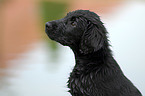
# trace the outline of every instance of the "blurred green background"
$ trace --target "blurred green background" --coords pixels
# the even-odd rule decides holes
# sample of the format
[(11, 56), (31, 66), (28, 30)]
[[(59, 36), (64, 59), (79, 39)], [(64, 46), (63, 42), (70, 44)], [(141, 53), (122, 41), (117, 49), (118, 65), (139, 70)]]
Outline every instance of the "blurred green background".
[[(44, 24), (49, 21), (56, 20), (64, 17), (66, 12), (67, 7), (68, 7), (66, 2), (55, 2), (49, 1), (51, 2), (45, 1), (41, 1), (40, 4), (40, 10), (41, 8), (40, 13), (42, 14), (43, 28), (45, 25)], [(56, 50), (57, 48), (57, 43), (55, 42), (51, 42), (51, 41), (50, 39), (48, 44), (52, 44), (50, 45), (53, 51), (53, 49)], [(52, 10), (53, 8), (53, 12)]]

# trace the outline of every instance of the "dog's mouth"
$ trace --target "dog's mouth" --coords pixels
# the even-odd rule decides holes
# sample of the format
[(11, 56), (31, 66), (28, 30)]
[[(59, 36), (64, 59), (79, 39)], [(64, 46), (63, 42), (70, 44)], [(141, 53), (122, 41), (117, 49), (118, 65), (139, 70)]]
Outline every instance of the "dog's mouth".
[(45, 25), (45, 31), (47, 34), (52, 31), (53, 27), (52, 29), (52, 24), (49, 22), (48, 21)]
[(67, 37), (66, 39), (63, 33), (61, 28), (59, 28), (57, 24), (59, 24), (55, 21), (49, 21), (51, 22), (47, 22), (45, 25), (45, 31), (47, 35), (50, 39), (55, 41), (65, 46), (67, 46), (71, 43), (72, 43), (70, 39), (69, 41)]
[(45, 31), (47, 35), (50, 39), (54, 40), (55, 36), (55, 32), (56, 33), (53, 29), (54, 29), (51, 23), (52, 22), (47, 22), (45, 25)]
[[(61, 42), (60, 36), (61, 38), (60, 34), (57, 33), (59, 32), (55, 32), (57, 31), (52, 28), (50, 28), (46, 26), (45, 29), (45, 31), (47, 35), (50, 39), (55, 41), (59, 43), (60, 42)], [(59, 39), (60, 39), (60, 40), (59, 41)]]
[(53, 32), (50, 30), (45, 29), (45, 31), (47, 35), (51, 40), (55, 40), (56, 38), (54, 32)]
[(59, 34), (53, 30), (49, 30), (46, 28), (45, 27), (45, 31), (47, 35), (50, 39), (55, 41), (65, 46), (68, 46), (68, 42), (65, 42), (68, 40), (64, 40), (67, 38), (62, 38), (64, 37), (60, 35), (62, 34)]

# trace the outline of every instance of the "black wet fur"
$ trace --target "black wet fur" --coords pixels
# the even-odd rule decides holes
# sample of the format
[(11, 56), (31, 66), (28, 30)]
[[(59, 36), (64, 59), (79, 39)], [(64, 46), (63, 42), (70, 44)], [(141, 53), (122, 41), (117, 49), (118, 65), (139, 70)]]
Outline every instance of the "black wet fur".
[(75, 55), (75, 59), (76, 63), (73, 70), (70, 75), (68, 82), (69, 93), (70, 92), (72, 96), (142, 96), (138, 89), (131, 83), (131, 81), (126, 78), (116, 61), (114, 59), (110, 49), (108, 40), (107, 35), (108, 32), (106, 30), (98, 15), (88, 10), (77, 10), (67, 14), (67, 16), (59, 20), (51, 21), (46, 23), (46, 30), (45, 30), (50, 39), (51, 39), (63, 45), (68, 46), (71, 48)]

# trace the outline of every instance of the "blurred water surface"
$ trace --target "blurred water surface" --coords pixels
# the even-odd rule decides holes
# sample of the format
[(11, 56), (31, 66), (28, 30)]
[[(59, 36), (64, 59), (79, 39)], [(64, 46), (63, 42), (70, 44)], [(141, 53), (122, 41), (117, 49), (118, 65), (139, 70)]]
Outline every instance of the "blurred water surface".
[[(59, 46), (59, 49), (57, 54), (59, 58), (57, 59), (56, 57), (56, 61), (52, 61), (51, 56), (52, 55), (48, 55), (48, 51), (50, 52), (49, 54), (51, 54), (51, 49), (46, 49), (46, 45), (44, 42), (40, 42), (42, 43), (34, 44), (32, 49), (25, 53), (20, 55), (18, 59), (17, 60), (13, 60), (8, 63), (15, 67), (13, 67), (9, 69), (4, 69), (5, 73), (9, 74), (9, 76), (4, 76), (1, 80), (2, 84), (0, 92), (0, 96), (34, 96), (32, 95), (39, 96), (59, 96), (57, 95), (64, 96), (68, 96), (70, 95), (66, 92), (68, 91), (66, 87), (67, 82), (70, 70), (71, 70), (73, 65), (74, 65), (74, 60), (73, 55), (69, 48), (65, 48), (61, 46)], [(66, 55), (63, 54), (68, 54)]]

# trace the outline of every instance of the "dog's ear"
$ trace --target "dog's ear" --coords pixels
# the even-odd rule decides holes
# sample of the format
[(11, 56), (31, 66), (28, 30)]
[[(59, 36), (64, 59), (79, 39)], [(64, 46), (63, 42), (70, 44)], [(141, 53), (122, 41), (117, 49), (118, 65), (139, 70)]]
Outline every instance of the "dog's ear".
[(86, 54), (94, 52), (98, 50), (102, 47), (104, 43), (103, 35), (102, 31), (104, 30), (100, 30), (103, 28), (98, 28), (100, 27), (95, 24), (93, 24), (89, 23), (89, 24), (81, 39), (80, 46), (80, 51), (82, 54)]

